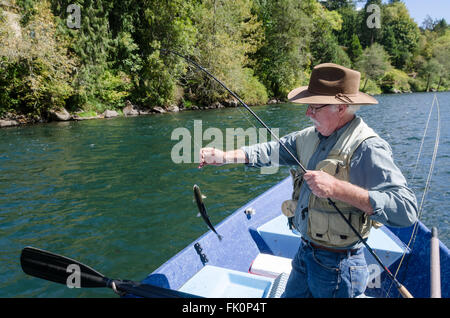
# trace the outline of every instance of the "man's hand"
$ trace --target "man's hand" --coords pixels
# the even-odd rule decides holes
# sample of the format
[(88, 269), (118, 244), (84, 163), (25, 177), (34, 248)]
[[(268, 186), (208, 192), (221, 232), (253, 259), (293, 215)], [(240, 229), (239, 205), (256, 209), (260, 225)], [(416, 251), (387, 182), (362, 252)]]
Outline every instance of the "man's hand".
[(329, 174), (322, 171), (316, 171), (308, 170), (303, 177), (306, 182), (313, 193), (315, 195), (322, 198), (333, 198), (337, 184), (337, 179)]
[(340, 180), (322, 171), (314, 171), (308, 170), (304, 175), (304, 179), (313, 193), (315, 195), (322, 198), (327, 198), (339, 200), (349, 204), (359, 209), (369, 215), (373, 214), (373, 209), (370, 203), (369, 194), (367, 190), (345, 181)]
[(207, 165), (212, 165), (219, 166), (224, 164), (225, 162), (225, 153), (222, 151), (218, 149), (214, 148), (203, 148), (200, 150), (199, 157), (199, 165), (198, 167), (199, 169)]

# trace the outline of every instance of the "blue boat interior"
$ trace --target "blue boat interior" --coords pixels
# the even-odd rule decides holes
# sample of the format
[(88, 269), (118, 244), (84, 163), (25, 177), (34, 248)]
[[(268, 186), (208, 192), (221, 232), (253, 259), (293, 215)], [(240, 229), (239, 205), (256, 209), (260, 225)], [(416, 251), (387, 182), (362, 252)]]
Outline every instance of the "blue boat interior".
[[(216, 226), (217, 232), (224, 238), (220, 240), (213, 232), (209, 231), (193, 242), (145, 278), (142, 282), (148, 284), (181, 291), (200, 296), (212, 298), (257, 298), (280, 297), (290, 269), (290, 262), (295, 255), (301, 242), (300, 235), (288, 229), (287, 219), (281, 212), (281, 205), (283, 201), (290, 198), (292, 186), (291, 178), (287, 178), (243, 206)], [(431, 232), (419, 221), (416, 236), (411, 240), (412, 227), (406, 228), (392, 228), (384, 226), (377, 229), (373, 228), (367, 242), (383, 262), (404, 286), (416, 297), (430, 297), (430, 245)], [(382, 269), (366, 249), (365, 254), (370, 274), (369, 283), (364, 296), (370, 297), (401, 297)], [(449, 297), (450, 255), (448, 248), (440, 242), (441, 276), (442, 297)], [(250, 208), (255, 211), (251, 215), (244, 212)], [(397, 267), (401, 263), (400, 269), (397, 273)]]

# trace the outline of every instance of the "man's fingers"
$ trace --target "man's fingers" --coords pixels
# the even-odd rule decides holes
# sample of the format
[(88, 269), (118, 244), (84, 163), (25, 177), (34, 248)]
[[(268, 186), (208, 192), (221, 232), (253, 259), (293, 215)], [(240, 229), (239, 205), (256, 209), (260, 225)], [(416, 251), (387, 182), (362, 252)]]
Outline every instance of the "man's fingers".
[(307, 181), (314, 177), (315, 176), (314, 171), (308, 170), (307, 170), (303, 176), (303, 178)]
[(224, 163), (223, 152), (214, 148), (202, 148), (200, 151), (200, 157), (199, 155), (200, 161), (199, 168), (200, 168), (209, 164), (212, 165), (220, 165)]

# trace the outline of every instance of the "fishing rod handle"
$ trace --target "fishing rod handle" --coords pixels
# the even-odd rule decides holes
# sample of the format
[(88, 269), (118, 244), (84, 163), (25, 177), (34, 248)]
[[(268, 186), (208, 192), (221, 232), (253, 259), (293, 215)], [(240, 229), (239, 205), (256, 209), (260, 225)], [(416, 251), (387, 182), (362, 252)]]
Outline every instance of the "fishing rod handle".
[(400, 285), (398, 288), (399, 293), (401, 294), (403, 298), (414, 298), (410, 292), (401, 284)]

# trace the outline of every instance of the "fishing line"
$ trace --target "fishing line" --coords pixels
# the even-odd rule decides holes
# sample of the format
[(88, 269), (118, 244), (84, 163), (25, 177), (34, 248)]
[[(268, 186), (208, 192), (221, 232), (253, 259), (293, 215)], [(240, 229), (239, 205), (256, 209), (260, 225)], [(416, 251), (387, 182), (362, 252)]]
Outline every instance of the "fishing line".
[(418, 153), (414, 167), (411, 179), (411, 182), (413, 182), (415, 177), (416, 169), (417, 169), (419, 160), (421, 155), (424, 142), (427, 132), (431, 116), (433, 108), (435, 103), (434, 103), (436, 99), (436, 94), (433, 99), (431, 107), (429, 112), (427, 121), (425, 127)]
[(437, 127), (436, 132), (435, 143), (433, 151), (432, 160), (430, 166), (425, 188), (423, 193), (422, 196), (421, 202), (418, 213), (419, 220), (421, 216), (423, 211), (423, 206), (425, 199), (425, 197), (429, 189), (434, 168), (437, 155), (438, 145), (439, 147), (440, 133), (440, 110), (439, 103), (437, 99), (436, 94), (435, 96), (437, 113)]
[[(402, 265), (406, 255), (407, 250), (412, 250), (417, 236), (418, 226), (419, 222), (421, 218), (426, 195), (430, 187), (431, 180), (434, 169), (440, 137), (440, 110), (439, 103), (435, 92), (430, 110), (424, 133), (422, 139), (419, 151), (414, 169), (413, 176), (411, 180), (413, 180), (421, 153), (424, 142), (425, 137), (427, 132), (430, 119), (434, 106), (436, 103), (437, 115), (437, 124), (435, 140), (431, 163), (430, 164), (429, 170), (426, 181), (420, 204), (418, 210), (417, 216), (418, 220), (414, 225), (407, 247), (403, 253), (402, 257), (397, 268), (395, 272), (394, 277), (396, 277)], [(392, 287), (392, 282), (386, 294), (388, 296)], [(406, 265), (405, 273), (409, 264), (406, 260), (405, 267)]]

